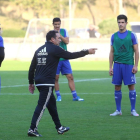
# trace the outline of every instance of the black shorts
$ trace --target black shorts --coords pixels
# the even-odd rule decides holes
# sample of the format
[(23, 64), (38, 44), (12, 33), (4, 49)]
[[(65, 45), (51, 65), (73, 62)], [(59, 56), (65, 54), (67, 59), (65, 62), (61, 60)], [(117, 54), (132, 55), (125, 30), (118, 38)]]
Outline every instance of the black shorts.
[(0, 68), (2, 63), (2, 62), (4, 59), (5, 55), (4, 51), (4, 47), (0, 47)]

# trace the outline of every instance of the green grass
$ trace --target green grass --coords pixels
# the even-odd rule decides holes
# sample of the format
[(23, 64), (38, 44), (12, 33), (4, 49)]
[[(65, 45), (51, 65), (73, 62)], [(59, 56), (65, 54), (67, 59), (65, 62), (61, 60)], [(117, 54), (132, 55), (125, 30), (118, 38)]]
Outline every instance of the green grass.
[[(38, 127), (39, 131), (43, 136), (42, 138), (37, 138), (37, 139), (48, 140), (46, 139), (55, 140), (120, 140), (138, 140), (140, 136), (139, 131), (139, 117), (134, 117), (130, 116), (130, 103), (128, 95), (128, 90), (126, 86), (122, 87), (123, 98), (122, 99), (122, 108), (123, 116), (111, 117), (108, 115), (115, 110), (114, 91), (114, 87), (111, 83), (111, 78), (108, 73), (108, 61), (101, 62), (97, 61), (89, 62), (81, 62), (71, 61), (76, 88), (76, 90), (79, 96), (86, 100), (83, 102), (73, 102), (71, 94), (67, 82), (65, 76), (60, 76), (60, 89), (62, 96), (62, 102), (57, 102), (57, 106), (60, 119), (62, 124), (70, 127), (70, 131), (62, 135), (58, 135), (55, 129), (54, 124), (49, 114), (47, 108), (40, 122)], [(27, 131), (30, 125), (30, 123), (38, 98), (38, 90), (35, 91), (34, 95), (31, 95), (28, 91), (28, 71), (30, 62), (10, 61), (4, 61), (0, 71), (2, 86), (0, 98), (0, 140), (21, 140), (36, 139), (27, 137)], [(136, 108), (138, 113), (140, 113), (140, 104), (139, 100), (140, 93), (140, 89), (139, 85), (140, 81), (140, 74), (139, 72), (136, 74), (137, 80), (136, 88), (137, 92), (137, 99)], [(16, 87), (15, 85), (20, 85)]]
[[(16, 19), (14, 17), (12, 18), (7, 17), (9, 16), (4, 15), (3, 16), (1, 12), (0, 15), (0, 22), (3, 32), (5, 32), (5, 30), (13, 29), (14, 31), (14, 29), (17, 30), (22, 30), (22, 29), (27, 27), (28, 22), (26, 22), (22, 20)], [(11, 37), (13, 37), (12, 35)]]
[(4, 30), (2, 34), (3, 37), (14, 37), (12, 38), (19, 37), (25, 37), (26, 31), (25, 30), (21, 30), (20, 28), (20, 30), (16, 29), (6, 29), (8, 30)]

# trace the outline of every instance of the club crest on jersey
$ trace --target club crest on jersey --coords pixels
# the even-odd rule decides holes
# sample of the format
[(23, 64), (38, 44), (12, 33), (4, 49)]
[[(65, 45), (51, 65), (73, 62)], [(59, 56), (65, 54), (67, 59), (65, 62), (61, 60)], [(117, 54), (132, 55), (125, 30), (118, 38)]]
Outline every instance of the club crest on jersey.
[(39, 52), (37, 55), (40, 56), (44, 55), (48, 55), (48, 53), (46, 51), (46, 47), (40, 51)]

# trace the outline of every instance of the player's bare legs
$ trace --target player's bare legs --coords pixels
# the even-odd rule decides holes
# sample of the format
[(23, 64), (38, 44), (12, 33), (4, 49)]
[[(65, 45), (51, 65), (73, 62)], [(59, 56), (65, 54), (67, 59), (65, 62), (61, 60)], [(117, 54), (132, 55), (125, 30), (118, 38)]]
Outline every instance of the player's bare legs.
[(56, 75), (55, 78), (55, 91), (58, 91), (59, 89), (59, 85), (58, 81), (59, 79), (59, 75)]
[(115, 85), (115, 91), (117, 91), (121, 90), (121, 85)]
[[(82, 99), (78, 96), (77, 95), (75, 88), (74, 79), (72, 74), (67, 74), (66, 76), (68, 80), (69, 87), (73, 96), (73, 101), (84, 101), (84, 99)], [(58, 84), (59, 79), (59, 75), (56, 75), (55, 80), (55, 91), (57, 96), (57, 100), (55, 101), (61, 101), (61, 97), (59, 89), (59, 82)]]
[(67, 74), (66, 76), (68, 80), (69, 87), (73, 96), (73, 101), (84, 101), (84, 99), (82, 99), (78, 96), (77, 95), (75, 88), (75, 86), (74, 79), (72, 74)]
[(59, 75), (56, 75), (55, 78), (55, 91), (57, 96), (57, 100), (55, 101), (61, 101), (61, 97), (59, 89), (59, 82), (58, 84), (59, 79)]
[(129, 91), (129, 97), (131, 105), (131, 115), (134, 116), (139, 116), (139, 114), (135, 111), (136, 97), (135, 85), (134, 84), (132, 85), (128, 85)]
[(128, 85), (129, 90), (134, 90), (135, 89), (135, 85), (134, 84), (132, 85)]
[(68, 80), (69, 87), (71, 91), (75, 91), (75, 86), (74, 79), (72, 74), (67, 74), (66, 76)]

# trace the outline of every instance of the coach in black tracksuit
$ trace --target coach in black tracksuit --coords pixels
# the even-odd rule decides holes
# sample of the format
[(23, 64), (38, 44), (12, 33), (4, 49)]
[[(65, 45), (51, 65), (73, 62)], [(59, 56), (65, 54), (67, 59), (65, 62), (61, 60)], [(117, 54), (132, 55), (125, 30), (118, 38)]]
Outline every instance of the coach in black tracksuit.
[(58, 134), (62, 134), (70, 129), (67, 127), (63, 127), (60, 122), (57, 111), (56, 102), (53, 92), (55, 82), (55, 78), (57, 67), (59, 60), (59, 58), (72, 59), (82, 57), (88, 54), (93, 54), (95, 53), (95, 49), (83, 50), (79, 52), (70, 53), (70, 52), (64, 50), (58, 46), (61, 40), (60, 38), (60, 34), (56, 31), (49, 31), (46, 37), (47, 41), (47, 42), (36, 51), (33, 58), (30, 66), (28, 78), (29, 78), (29, 90), (32, 94), (34, 91), (34, 82), (40, 93), (39, 97), (38, 104), (33, 115), (33, 116), (30, 128), (28, 131), (28, 136), (42, 136), (36, 131), (39, 122), (41, 118), (46, 107), (47, 107), (48, 110), (55, 124)]

